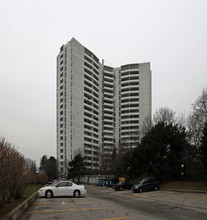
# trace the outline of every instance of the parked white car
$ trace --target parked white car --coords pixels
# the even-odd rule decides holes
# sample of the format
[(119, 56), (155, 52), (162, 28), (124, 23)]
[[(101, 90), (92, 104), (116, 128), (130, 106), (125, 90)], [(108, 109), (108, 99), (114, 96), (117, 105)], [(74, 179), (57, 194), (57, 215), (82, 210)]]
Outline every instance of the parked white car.
[(78, 185), (70, 181), (60, 181), (58, 182), (57, 182), (52, 185), (46, 186), (42, 188), (39, 189), (38, 192), (39, 197), (43, 197), (50, 198), (57, 196), (73, 196), (76, 198), (81, 197), (79, 196), (84, 195), (86, 194), (86, 190), (84, 185)]

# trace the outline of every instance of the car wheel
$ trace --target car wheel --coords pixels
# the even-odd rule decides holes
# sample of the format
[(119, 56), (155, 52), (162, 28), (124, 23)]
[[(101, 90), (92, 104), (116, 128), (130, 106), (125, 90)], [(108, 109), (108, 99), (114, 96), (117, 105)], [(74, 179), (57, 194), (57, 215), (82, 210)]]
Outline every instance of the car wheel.
[(76, 198), (80, 197), (80, 191), (79, 190), (75, 190), (74, 193), (74, 197)]
[(157, 191), (158, 189), (157, 185), (156, 187), (155, 185), (154, 190)]
[(139, 193), (142, 193), (143, 191), (143, 189), (141, 188), (139, 188)]
[(52, 198), (53, 196), (53, 192), (49, 190), (47, 192), (46, 190), (45, 197), (48, 198)]

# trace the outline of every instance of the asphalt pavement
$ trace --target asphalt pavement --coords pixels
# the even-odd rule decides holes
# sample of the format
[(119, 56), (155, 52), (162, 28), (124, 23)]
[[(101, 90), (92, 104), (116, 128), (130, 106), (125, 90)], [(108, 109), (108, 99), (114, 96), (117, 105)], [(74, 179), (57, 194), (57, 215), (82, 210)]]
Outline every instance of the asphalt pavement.
[[(122, 191), (118, 192), (109, 187), (100, 187), (93, 185), (86, 185), (86, 189), (88, 190), (88, 194), (85, 199), (84, 203), (92, 203), (89, 198), (93, 199), (96, 198), (96, 202), (100, 202), (107, 200), (107, 204), (114, 200), (114, 201), (111, 205), (112, 207), (121, 206), (117, 208), (120, 214), (123, 208), (122, 205), (125, 204), (126, 208), (130, 203), (133, 208), (133, 204), (131, 204), (131, 200), (136, 200), (136, 204), (140, 202), (139, 206), (143, 208), (141, 211), (147, 209), (142, 206), (142, 202), (145, 206), (147, 201), (150, 205), (151, 202), (161, 204), (166, 203), (170, 204), (174, 206), (183, 206), (188, 209), (190, 207), (191, 209), (194, 208), (194, 210), (202, 210), (203, 214), (203, 210), (207, 210), (207, 204), (206, 206), (207, 198), (207, 191), (201, 191), (177, 189), (178, 190), (170, 189), (161, 189), (158, 191), (154, 191), (134, 194), (130, 190)], [(5, 220), (16, 219), (27, 219), (31, 218), (31, 213), (27, 213), (24, 211), (35, 207), (31, 204), (38, 203), (36, 204), (43, 203), (38, 200), (44, 200), (46, 204), (49, 201), (44, 198), (36, 198), (37, 194), (35, 193), (10, 213), (4, 218)], [(53, 198), (54, 202), (50, 201), (52, 204), (57, 202), (57, 203), (62, 205), (58, 208), (64, 208), (62, 207), (69, 203), (69, 207), (65, 207), (62, 212), (67, 212), (67, 210), (71, 210), (71, 204), (75, 204), (73, 208), (74, 210), (78, 210), (76, 202), (78, 201), (71, 197), (64, 200), (63, 202), (62, 198)], [(95, 207), (82, 208), (86, 211), (93, 212), (101, 209), (96, 204)], [(131, 215), (130, 219), (134, 219), (137, 214), (137, 206), (134, 207), (135, 212), (131, 209)], [(107, 206), (106, 206), (100, 218), (104, 219), (106, 215), (105, 210)], [(157, 215), (158, 215), (156, 208), (154, 211), (147, 210)], [(74, 219), (81, 219), (82, 217), (77, 218), (77, 214), (76, 212)], [(122, 217), (127, 217), (125, 211)], [(89, 216), (84, 219), (94, 219)], [(55, 214), (51, 211), (52, 215)], [(124, 198), (125, 202), (122, 202)], [(128, 204), (124, 203), (128, 201)], [(207, 213), (204, 212), (206, 216)], [(36, 219), (37, 217), (33, 218)], [(203, 196), (200, 195), (203, 194)], [(67, 203), (65, 201), (67, 200)]]

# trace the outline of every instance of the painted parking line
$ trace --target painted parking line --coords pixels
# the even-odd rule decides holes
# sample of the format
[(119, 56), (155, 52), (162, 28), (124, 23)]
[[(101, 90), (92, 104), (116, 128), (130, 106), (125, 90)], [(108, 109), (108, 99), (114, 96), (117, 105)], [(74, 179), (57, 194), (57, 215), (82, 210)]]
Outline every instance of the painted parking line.
[(95, 202), (76, 202), (72, 201), (70, 202), (66, 202), (62, 201), (64, 202), (54, 203), (45, 203), (47, 202), (40, 203), (36, 203), (32, 204), (33, 206), (42, 205), (58, 205), (71, 204), (72, 202), (76, 204), (88, 204), (97, 203)]
[(158, 191), (154, 192), (148, 192), (145, 194), (144, 192), (143, 194), (147, 195), (146, 194), (150, 197), (154, 197), (154, 196), (158, 197), (159, 196), (165, 195), (168, 194), (166, 195), (173, 194), (175, 193), (173, 192), (163, 192)]
[[(169, 194), (173, 194), (175, 192), (163, 192), (157, 191), (156, 195), (162, 195)], [(154, 193), (153, 195), (155, 195)]]
[(155, 195), (157, 199), (157, 195), (158, 196), (162, 195), (160, 196), (168, 194), (172, 194), (173, 192), (160, 193), (158, 192), (154, 192), (149, 194), (147, 193), (148, 194), (141, 193), (143, 194), (134, 194), (134, 196), (143, 197), (144, 198), (148, 198), (155, 197)]
[[(183, 197), (193, 195), (191, 194), (180, 194), (178, 195), (173, 192), (168, 192), (170, 193), (155, 193), (146, 195), (145, 193), (145, 195), (141, 194), (134, 194), (134, 196), (146, 198), (155, 198), (166, 199), (179, 197)], [(163, 195), (170, 195), (168, 196), (164, 196), (163, 198)]]
[(122, 194), (126, 194), (128, 192), (126, 191), (115, 191), (115, 193)]
[(36, 203), (32, 204), (32, 206), (43, 205), (61, 205), (63, 203)]
[[(145, 192), (141, 194), (145, 194), (146, 196), (146, 193), (149, 197), (154, 196), (159, 196), (162, 195), (160, 196), (164, 195), (168, 194), (166, 195), (170, 194), (174, 194), (176, 192), (165, 192), (156, 191), (152, 192)], [(139, 194), (139, 193), (138, 192), (138, 194)]]
[(134, 194), (134, 196), (146, 198), (150, 198), (152, 196), (148, 196), (141, 194)]
[(202, 197), (189, 200), (184, 201), (185, 203), (190, 202), (196, 201), (200, 200), (207, 199), (207, 195), (206, 197)]
[(126, 219), (130, 217), (128, 215), (127, 217), (122, 217), (112, 218), (102, 219), (98, 219), (101, 220), (115, 220)]
[(191, 194), (181, 194), (172, 196), (165, 197), (161, 197), (164, 199), (175, 198), (179, 197), (183, 197), (193, 195)]
[(110, 207), (103, 207), (101, 208), (90, 208), (76, 209), (70, 209), (56, 210), (44, 210), (38, 211), (24, 212), (25, 213), (31, 214), (32, 213), (42, 213), (53, 212), (57, 212), (72, 211), (86, 211), (99, 210), (110, 209)]

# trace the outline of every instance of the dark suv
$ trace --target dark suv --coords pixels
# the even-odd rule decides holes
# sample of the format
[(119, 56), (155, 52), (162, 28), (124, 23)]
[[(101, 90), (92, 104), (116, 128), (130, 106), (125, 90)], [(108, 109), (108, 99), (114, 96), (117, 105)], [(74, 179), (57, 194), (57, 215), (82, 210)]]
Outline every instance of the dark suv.
[(140, 193), (144, 191), (154, 190), (158, 190), (159, 188), (159, 182), (157, 178), (155, 177), (148, 177), (150, 178), (146, 178), (141, 180), (137, 183), (132, 186), (132, 191), (135, 192), (140, 192)]

